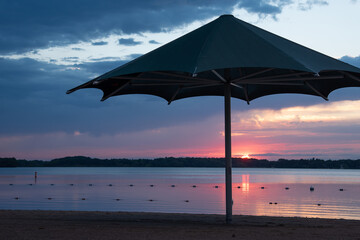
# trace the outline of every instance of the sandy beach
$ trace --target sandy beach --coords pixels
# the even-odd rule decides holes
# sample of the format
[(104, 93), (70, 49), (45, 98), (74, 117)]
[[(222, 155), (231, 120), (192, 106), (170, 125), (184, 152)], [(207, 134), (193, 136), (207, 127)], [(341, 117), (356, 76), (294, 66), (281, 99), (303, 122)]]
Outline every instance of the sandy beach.
[(1, 239), (121, 239), (126, 240), (149, 239), (254, 239), (360, 239), (360, 221), (336, 219), (302, 218), (269, 217), (251, 216), (234, 216), (234, 222), (230, 225), (225, 224), (223, 215), (197, 214), (140, 213), (126, 212), (93, 212), (59, 211), (21, 210), (0, 210), (0, 227)]

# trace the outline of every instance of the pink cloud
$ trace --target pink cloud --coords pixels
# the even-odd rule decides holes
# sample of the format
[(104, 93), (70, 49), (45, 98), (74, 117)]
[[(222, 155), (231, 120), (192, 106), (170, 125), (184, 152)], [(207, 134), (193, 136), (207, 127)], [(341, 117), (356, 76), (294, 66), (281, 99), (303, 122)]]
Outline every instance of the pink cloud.
[[(232, 141), (233, 157), (240, 157), (248, 154), (251, 156), (260, 158), (277, 159), (281, 157), (292, 158), (313, 157), (326, 158), (360, 158), (360, 112), (353, 109), (360, 109), (360, 101), (340, 101), (303, 107), (299, 106), (275, 110), (267, 109), (257, 109), (245, 111), (233, 111), (232, 128)], [(29, 159), (47, 159), (75, 155), (83, 155), (101, 158), (150, 158), (170, 156), (224, 157), (223, 115), (216, 115), (204, 121), (197, 121), (166, 127), (137, 131), (98, 135), (93, 135), (75, 130), (71, 133), (57, 132), (42, 134), (15, 136), (6, 136), (0, 137), (0, 152), (2, 157), (13, 157)]]

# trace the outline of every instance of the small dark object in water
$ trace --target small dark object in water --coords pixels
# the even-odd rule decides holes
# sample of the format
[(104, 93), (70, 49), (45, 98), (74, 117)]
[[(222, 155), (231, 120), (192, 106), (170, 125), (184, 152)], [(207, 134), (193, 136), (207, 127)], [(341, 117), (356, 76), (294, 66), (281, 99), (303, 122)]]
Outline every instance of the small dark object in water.
[(13, 186), (13, 184), (8, 184), (11, 186)]
[(342, 188), (340, 188), (339, 191), (344, 191), (344, 189)]
[(316, 205), (321, 206), (321, 204), (319, 203)]
[(54, 186), (54, 184), (49, 184), (52, 186)]
[(89, 186), (93, 186), (93, 184), (89, 184)]
[(276, 201), (274, 204), (278, 204)]
[(151, 183), (150, 187), (154, 187), (153, 183), (152, 185)]
[(121, 200), (118, 198), (114, 200), (119, 201)]
[(155, 200), (152, 199), (147, 200), (151, 202)]
[(18, 197), (13, 198), (16, 200), (17, 200), (20, 198)]
[(135, 185), (131, 184), (128, 186), (132, 187)]
[(111, 184), (107, 185), (111, 187), (113, 185)]
[(46, 199), (51, 200), (53, 199), (50, 197)]
[(262, 186), (261, 189), (262, 189), (266, 188)]
[(189, 202), (189, 200), (185, 200), (185, 202)]
[(289, 190), (289, 187), (285, 187), (285, 190)]
[(269, 202), (269, 204), (274, 204), (271, 202)]
[(175, 187), (175, 185), (171, 185), (171, 187)]
[(191, 187), (195, 188), (198, 186), (194, 185)]
[(81, 200), (86, 200), (86, 198), (82, 198)]
[(242, 187), (238, 186), (236, 187), (239, 189)]
[(74, 186), (74, 184), (70, 184), (70, 186)]
[(27, 184), (30, 186), (34, 185), (30, 183), (31, 184)]
[(312, 185), (310, 188), (310, 191), (314, 191), (314, 187)]
[(219, 186), (215, 186), (215, 188), (219, 188)]

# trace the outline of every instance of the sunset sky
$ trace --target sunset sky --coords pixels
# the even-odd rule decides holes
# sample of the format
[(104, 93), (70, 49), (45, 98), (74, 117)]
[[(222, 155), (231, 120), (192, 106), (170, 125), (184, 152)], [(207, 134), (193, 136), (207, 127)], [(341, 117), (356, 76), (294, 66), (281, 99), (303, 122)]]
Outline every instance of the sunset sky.
[[(38, 0), (2, 0), (0, 7), (0, 157), (47, 160), (60, 157), (79, 155), (102, 158), (150, 158), (172, 156), (183, 156), (224, 157), (224, 99), (220, 97), (198, 97), (175, 101), (169, 105), (161, 98), (145, 95), (133, 95), (114, 97), (100, 103), (102, 92), (98, 90), (81, 90), (69, 95), (64, 94), (72, 88), (131, 60), (211, 21), (223, 14), (232, 14), (238, 18), (281, 36), (330, 56), (360, 67), (360, 0), (225, 0), (221, 1), (151, 0), (101, 0), (52, 1)], [(331, 92), (328, 103), (320, 97), (290, 94), (266, 96), (252, 101), (249, 106), (243, 100), (232, 99), (232, 145), (234, 158), (244, 156), (273, 160), (284, 158), (296, 159), (305, 158), (338, 159), (343, 158), (360, 159), (360, 88), (347, 88)]]

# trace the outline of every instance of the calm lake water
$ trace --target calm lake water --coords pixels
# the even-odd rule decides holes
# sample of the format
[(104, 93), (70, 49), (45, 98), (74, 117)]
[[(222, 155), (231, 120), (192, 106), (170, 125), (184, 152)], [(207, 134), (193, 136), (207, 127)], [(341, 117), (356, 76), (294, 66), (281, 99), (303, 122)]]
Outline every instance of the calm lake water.
[[(105, 211), (133, 211), (187, 213), (208, 213), (225, 214), (225, 200), (224, 169), (219, 168), (87, 168), (0, 168), (0, 209), (76, 210)], [(314, 217), (329, 218), (360, 219), (360, 170), (296, 169), (242, 169), (234, 168), (233, 173), (233, 214), (252, 215)], [(35, 170), (38, 175), (36, 182), (34, 176)], [(310, 186), (315, 189), (310, 192)]]

